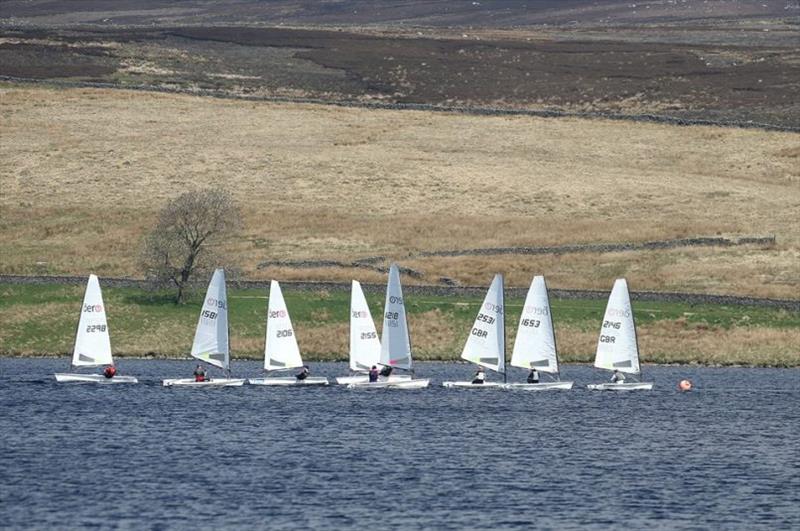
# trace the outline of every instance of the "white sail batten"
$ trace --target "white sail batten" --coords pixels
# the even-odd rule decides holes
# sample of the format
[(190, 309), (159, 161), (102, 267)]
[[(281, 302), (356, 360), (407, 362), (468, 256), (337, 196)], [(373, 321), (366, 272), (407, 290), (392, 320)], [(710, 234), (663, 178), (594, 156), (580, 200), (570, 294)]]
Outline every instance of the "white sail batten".
[(77, 367), (89, 367), (113, 364), (109, 334), (105, 309), (101, 290), (97, 276), (92, 274), (88, 280), (82, 305), (74, 347), (72, 366)]
[(461, 357), (463, 359), (501, 373), (505, 372), (504, 304), (503, 298), (504, 284), (502, 275), (498, 274), (494, 278), (476, 318), (463, 350)]
[(351, 288), (350, 325), (350, 369), (355, 372), (362, 371), (367, 371), (380, 362), (381, 345), (372, 316), (361, 286), (358, 281), (353, 280)]
[(611, 293), (604, 316), (595, 361), (595, 367), (610, 370), (616, 370), (627, 373), (636, 374), (640, 373), (639, 357), (635, 326), (627, 283), (625, 279), (617, 279)]
[(273, 280), (270, 285), (264, 358), (264, 369), (268, 371), (289, 369), (302, 367), (303, 363), (289, 314), (278, 282)]
[(557, 352), (553, 324), (546, 283), (543, 276), (535, 276), (528, 291), (521, 316), (510, 363), (514, 367), (533, 369), (543, 372), (555, 374), (559, 372)]
[(191, 352), (192, 357), (225, 370), (229, 370), (228, 310), (224, 269), (218, 268), (214, 273), (208, 287), (195, 334)]
[(380, 361), (381, 365), (410, 370), (412, 366), (411, 349), (398, 266), (393, 263), (390, 268), (385, 301)]

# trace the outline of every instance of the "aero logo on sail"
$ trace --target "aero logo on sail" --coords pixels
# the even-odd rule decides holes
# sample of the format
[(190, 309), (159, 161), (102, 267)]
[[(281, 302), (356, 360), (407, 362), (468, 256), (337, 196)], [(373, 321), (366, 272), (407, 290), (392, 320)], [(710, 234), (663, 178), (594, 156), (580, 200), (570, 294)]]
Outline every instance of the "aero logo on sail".
[(206, 306), (208, 306), (218, 308), (226, 308), (226, 303), (224, 300), (220, 300), (212, 297), (208, 297), (205, 302)]

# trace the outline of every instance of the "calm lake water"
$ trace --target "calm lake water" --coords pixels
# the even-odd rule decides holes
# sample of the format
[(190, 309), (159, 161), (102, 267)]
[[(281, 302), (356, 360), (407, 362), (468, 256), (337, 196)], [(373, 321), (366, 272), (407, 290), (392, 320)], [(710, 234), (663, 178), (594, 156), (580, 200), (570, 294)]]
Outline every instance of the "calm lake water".
[[(417, 375), (432, 378), (432, 387), (424, 391), (354, 391), (340, 387), (295, 389), (248, 387), (221, 389), (164, 389), (159, 379), (190, 375), (193, 362), (120, 360), (120, 373), (137, 375), (142, 383), (130, 386), (57, 385), (51, 374), (67, 369), (67, 359), (0, 359), (0, 512), (3, 528), (109, 527), (163, 529), (259, 528), (280, 529), (395, 529), (654, 528), (797, 529), (800, 524), (800, 370), (646, 367), (648, 378), (657, 382), (654, 391), (620, 394), (586, 391), (585, 384), (605, 380), (608, 375), (585, 366), (565, 366), (563, 377), (577, 381), (574, 391), (533, 393), (496, 390), (471, 391), (442, 389), (442, 379), (465, 379), (473, 373), (469, 365), (418, 363)], [(315, 375), (345, 375), (345, 364), (313, 364)], [(254, 377), (260, 368), (256, 362), (235, 362), (234, 373)], [(697, 387), (690, 393), (677, 392), (677, 381), (689, 376)]]

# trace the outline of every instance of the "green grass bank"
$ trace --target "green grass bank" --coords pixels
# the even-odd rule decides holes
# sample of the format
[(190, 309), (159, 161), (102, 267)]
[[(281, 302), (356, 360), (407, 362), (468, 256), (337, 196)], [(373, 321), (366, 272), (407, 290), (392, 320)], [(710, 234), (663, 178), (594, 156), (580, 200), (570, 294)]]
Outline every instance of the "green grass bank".
[[(715, 365), (800, 366), (800, 312), (769, 308), (634, 301), (642, 360), (646, 363), (691, 363)], [(83, 291), (83, 286), (45, 285), (2, 285), (0, 289), (0, 356), (65, 356), (71, 353)], [(178, 357), (188, 355), (202, 299), (200, 292), (185, 304), (175, 306), (168, 293), (154, 293), (134, 288), (105, 288), (103, 292), (111, 332), (112, 348), (116, 356)], [(406, 297), (412, 343), (416, 360), (457, 361), (482, 297), (410, 296)], [(304, 359), (310, 361), (347, 360), (349, 324), (349, 291), (295, 291), (283, 289)], [(604, 300), (565, 300), (551, 299), (560, 358), (566, 362), (592, 362), (605, 304)], [(238, 358), (261, 358), (263, 354), (267, 290), (241, 289), (229, 291), (232, 356)], [(523, 299), (507, 298), (507, 349), (510, 356)], [(383, 295), (366, 294), (380, 332)]]

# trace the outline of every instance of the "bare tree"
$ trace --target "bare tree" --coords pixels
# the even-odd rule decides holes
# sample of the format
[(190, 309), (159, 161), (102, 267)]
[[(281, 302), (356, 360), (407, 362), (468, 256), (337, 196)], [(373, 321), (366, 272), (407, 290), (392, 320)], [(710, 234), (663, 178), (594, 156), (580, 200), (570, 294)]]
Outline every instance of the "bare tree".
[(187, 192), (168, 202), (160, 214), (157, 224), (151, 232), (144, 237), (140, 259), (146, 278), (159, 287), (171, 286), (177, 289), (175, 303), (183, 302), (193, 277), (210, 271), (217, 267), (226, 265), (218, 249), (225, 237), (231, 235), (241, 224), (239, 209), (228, 192), (221, 189), (209, 189), (201, 191)]

